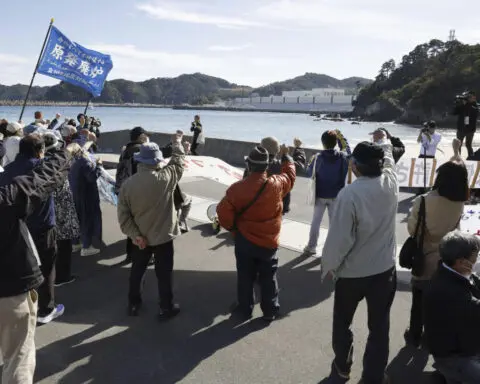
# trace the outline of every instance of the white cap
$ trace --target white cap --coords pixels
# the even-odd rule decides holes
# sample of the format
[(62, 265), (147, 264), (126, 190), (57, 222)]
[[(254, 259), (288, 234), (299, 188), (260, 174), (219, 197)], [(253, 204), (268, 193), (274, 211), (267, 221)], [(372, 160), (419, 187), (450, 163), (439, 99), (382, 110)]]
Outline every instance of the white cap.
[(24, 125), (20, 123), (16, 122), (9, 122), (5, 130), (13, 134), (17, 133), (23, 129), (24, 127)]

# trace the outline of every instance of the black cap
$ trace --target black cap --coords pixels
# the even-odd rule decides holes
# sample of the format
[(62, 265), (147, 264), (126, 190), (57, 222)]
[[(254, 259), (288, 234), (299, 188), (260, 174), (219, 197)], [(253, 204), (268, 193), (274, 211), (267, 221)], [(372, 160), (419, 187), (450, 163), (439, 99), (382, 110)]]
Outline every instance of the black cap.
[(384, 152), (381, 146), (371, 142), (364, 141), (358, 144), (353, 151), (352, 156), (358, 163), (368, 165), (377, 165), (383, 160), (384, 156)]
[(148, 136), (149, 134), (145, 129), (139, 126), (134, 128), (130, 131), (130, 139), (131, 141), (135, 141), (143, 134), (144, 134)]

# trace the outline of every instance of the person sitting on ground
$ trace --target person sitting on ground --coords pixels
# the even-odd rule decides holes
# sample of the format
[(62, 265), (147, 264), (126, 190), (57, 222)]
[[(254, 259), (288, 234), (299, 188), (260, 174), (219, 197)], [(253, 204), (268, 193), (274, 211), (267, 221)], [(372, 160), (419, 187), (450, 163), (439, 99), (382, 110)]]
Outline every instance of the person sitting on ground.
[(425, 336), (429, 350), (435, 361), (434, 367), (446, 378), (448, 383), (463, 383), (467, 384), (480, 383), (480, 330), (478, 326), (480, 322), (480, 280), (474, 273), (474, 269), (480, 249), (480, 239), (476, 235), (454, 231), (449, 233), (444, 237), (439, 246), (440, 256), (442, 262), (425, 291), (423, 299), (423, 305)]
[(439, 245), (443, 237), (448, 233), (458, 227), (464, 210), (464, 204), (469, 198), (468, 172), (462, 160), (457, 160), (444, 163), (436, 170), (437, 176), (432, 191), (416, 198), (408, 218), (408, 231), (410, 236), (414, 236), (420, 216), (420, 208), (423, 199), (425, 206), (425, 233), (423, 239), (423, 252), (425, 259), (423, 269), (417, 272), (412, 271), (412, 279), (411, 283), (412, 297), (410, 320), (410, 325), (404, 335), (406, 343), (417, 348), (421, 345), (423, 332), (422, 299), (424, 292), (437, 268), (440, 259), (439, 250)]
[(269, 155), (267, 149), (261, 146), (254, 147), (247, 159), (248, 176), (228, 188), (226, 195), (217, 206), (217, 214), (220, 225), (233, 233), (235, 237), (235, 253), (237, 264), (237, 305), (233, 312), (244, 318), (251, 318), (254, 306), (254, 283), (258, 279), (261, 290), (261, 305), (264, 321), (273, 321), (278, 316), (280, 307), (278, 295), (279, 291), (277, 279), (278, 257), (276, 254), (279, 246), (279, 241), (282, 219), (282, 199), (293, 187), (296, 177), (295, 165), (292, 158), (288, 155), (289, 149), (283, 145), (280, 150), (282, 161), (280, 174), (269, 176), (267, 172), (269, 165)]
[(5, 168), (9, 164), (13, 162), (19, 152), (19, 145), (21, 140), (24, 135), (23, 130), (23, 124), (15, 122), (12, 122), (7, 124), (5, 128), (4, 135), (4, 142), (5, 154), (3, 158), (3, 162), (1, 165)]
[[(340, 131), (325, 131), (321, 138), (324, 149), (312, 159), (308, 167), (307, 172), (308, 177), (315, 177), (315, 204), (313, 216), (310, 229), (309, 240), (303, 252), (308, 255), (316, 255), (320, 228), (325, 210), (328, 210), (329, 220), (331, 220), (335, 206), (336, 198), (338, 194), (345, 185), (348, 172), (348, 166), (349, 162), (348, 157), (351, 153), (347, 140), (343, 136)], [(340, 151), (334, 150), (338, 142)]]
[(297, 175), (302, 174), (305, 172), (306, 166), (306, 156), (305, 151), (302, 147), (302, 142), (299, 138), (295, 138), (293, 142), (294, 145), (294, 149), (292, 155), (293, 160), (295, 164), (296, 168)]
[(100, 206), (100, 201), (97, 183), (97, 179), (100, 177), (102, 164), (101, 160), (95, 157), (88, 152), (89, 146), (93, 143), (89, 141), (82, 147), (82, 150), (74, 154), (75, 159), (72, 165), (69, 175), (69, 181), (71, 188), (74, 202), (80, 225), (81, 243), (82, 247), (81, 252), (81, 256), (90, 256), (100, 253), (100, 249), (94, 248), (93, 241), (101, 242), (102, 234), (102, 216)]
[(175, 134), (173, 152), (169, 162), (165, 167), (161, 166), (163, 156), (157, 144), (153, 143), (146, 143), (142, 145), (139, 152), (135, 156), (138, 166), (138, 171), (124, 182), (120, 190), (117, 209), (118, 219), (121, 231), (131, 239), (134, 245), (128, 299), (128, 315), (137, 316), (142, 305), (141, 290), (146, 269), (153, 255), (155, 259), (155, 270), (158, 282), (158, 292), (160, 300), (160, 307), (159, 316), (160, 320), (166, 320), (177, 315), (181, 309), (173, 301), (172, 283), (173, 279), (174, 240), (180, 233), (174, 203), (174, 191), (183, 174), (184, 168), (184, 151), (182, 145), (182, 136)]
[(388, 144), (388, 139), (392, 146), (393, 156), (395, 163), (399, 163), (398, 162), (405, 152), (405, 146), (400, 139), (400, 138), (392, 136), (387, 129), (381, 127), (370, 133), (373, 137), (373, 142), (381, 146)]
[[(60, 316), (64, 313), (64, 305), (55, 303), (54, 288), (56, 252), (56, 224), (53, 197), (51, 193), (47, 199), (34, 210), (28, 217), (26, 221), (27, 226), (35, 244), (41, 263), (40, 267), (45, 280), (38, 290), (39, 297), (38, 323), (47, 323)], [(42, 162), (45, 155), (45, 142), (42, 136), (34, 134), (25, 136), (20, 142), (19, 147), (19, 153), (15, 160), (6, 166), (4, 172), (0, 174), (0, 186), (11, 184), (16, 177), (24, 175), (28, 173)]]
[[(149, 133), (144, 128), (137, 126), (130, 131), (130, 141), (127, 145), (123, 147), (117, 166), (115, 190), (115, 194), (119, 195), (121, 187), (126, 180), (137, 172), (137, 163), (134, 158), (134, 155), (139, 152), (142, 145), (149, 142)], [(126, 256), (125, 263), (131, 263), (133, 244), (131, 239), (127, 236), (126, 245)]]
[(36, 349), (34, 340), (37, 318), (37, 301), (38, 297), (36, 291), (44, 281), (41, 270), (38, 264), (39, 257), (35, 246), (24, 223), (27, 217), (49, 198), (54, 189), (63, 184), (69, 167), (69, 161), (70, 155), (64, 151), (57, 151), (50, 157), (45, 159), (24, 175), (16, 177), (10, 182), (0, 187), (0, 247), (0, 332), (0, 354), (3, 358), (2, 383), (33, 383)]
[(392, 152), (392, 145), (388, 144), (382, 147), (372, 142), (362, 142), (357, 145), (352, 153), (351, 162), (352, 171), (358, 179), (342, 189), (337, 198), (335, 211), (331, 221), (321, 260), (322, 278), (333, 278), (335, 282), (332, 343), (335, 355), (330, 376), (331, 382), (344, 383), (348, 382), (353, 361), (353, 336), (351, 328), (353, 318), (360, 301), (366, 299), (368, 310), (368, 324), (369, 334), (364, 354), (362, 379), (364, 383), (389, 383), (384, 371), (388, 363), (389, 347), (390, 313), (396, 290), (396, 249), (395, 234), (399, 187)]

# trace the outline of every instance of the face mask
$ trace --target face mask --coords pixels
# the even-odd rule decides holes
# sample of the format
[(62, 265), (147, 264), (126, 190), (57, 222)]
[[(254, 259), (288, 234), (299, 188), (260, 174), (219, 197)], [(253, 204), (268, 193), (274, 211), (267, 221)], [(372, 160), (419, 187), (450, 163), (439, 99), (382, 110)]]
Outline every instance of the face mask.
[(387, 144), (387, 142), (385, 138), (383, 138), (381, 139), (376, 142), (378, 145), (382, 145)]

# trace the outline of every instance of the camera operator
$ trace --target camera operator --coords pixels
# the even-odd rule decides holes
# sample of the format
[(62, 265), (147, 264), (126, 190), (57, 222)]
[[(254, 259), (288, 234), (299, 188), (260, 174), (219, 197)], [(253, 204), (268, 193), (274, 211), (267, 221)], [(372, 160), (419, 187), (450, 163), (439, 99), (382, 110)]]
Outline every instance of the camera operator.
[(469, 157), (473, 156), (474, 151), (472, 145), (474, 135), (476, 131), (476, 126), (478, 115), (478, 106), (475, 92), (470, 91), (456, 97), (453, 114), (457, 116), (457, 129), (456, 136), (462, 143), (465, 138), (465, 145), (467, 149)]
[(101, 133), (100, 132), (99, 127), (101, 126), (101, 122), (100, 120), (93, 117), (89, 117), (83, 114), (79, 114), (77, 117), (79, 124), (77, 127), (77, 130), (80, 131), (83, 129), (86, 129), (95, 134), (96, 137), (99, 138)]
[(435, 121), (430, 121), (426, 123), (425, 122), (416, 141), (421, 144), (421, 150), (419, 158), (435, 158), (437, 147), (442, 137), (439, 133), (436, 132), (436, 125)]

